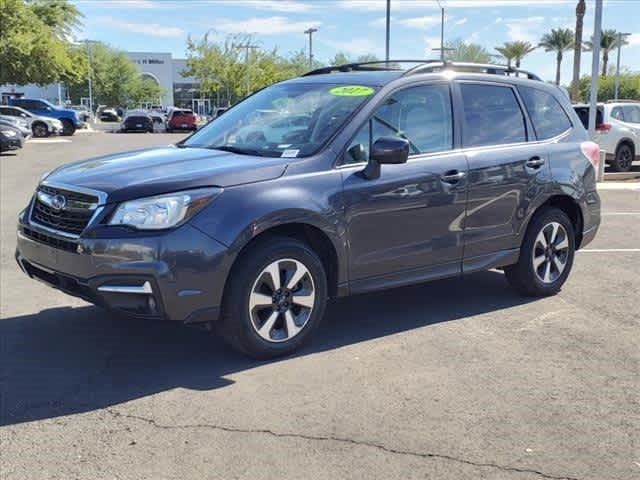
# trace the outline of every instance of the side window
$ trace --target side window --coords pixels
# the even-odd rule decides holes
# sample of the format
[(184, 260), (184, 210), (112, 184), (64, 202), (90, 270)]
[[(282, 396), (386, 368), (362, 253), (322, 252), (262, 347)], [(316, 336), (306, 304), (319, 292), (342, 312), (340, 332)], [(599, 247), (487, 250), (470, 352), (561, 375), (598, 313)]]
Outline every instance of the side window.
[(460, 87), (463, 101), (464, 113), (463, 143), (465, 147), (507, 144), (525, 142), (527, 138), (524, 116), (514, 92), (510, 87), (481, 84), (461, 83)]
[(636, 123), (640, 124), (640, 106), (635, 105), (623, 106), (624, 117), (625, 121), (631, 123)]
[(625, 121), (625, 116), (624, 116), (622, 107), (614, 107), (611, 112), (611, 117), (617, 120), (621, 121)]
[(557, 100), (552, 94), (539, 89), (519, 86), (518, 89), (528, 112), (535, 131), (539, 140), (546, 140), (557, 136), (569, 130), (572, 126), (571, 122), (566, 113)]
[(397, 92), (388, 97), (356, 135), (348, 148), (345, 163), (355, 163), (368, 161), (371, 146), (378, 139), (382, 137), (398, 137), (407, 139), (410, 143), (410, 155), (430, 153), (445, 151), (452, 149), (453, 143), (453, 127), (450, 88), (448, 84), (434, 84), (407, 88)]

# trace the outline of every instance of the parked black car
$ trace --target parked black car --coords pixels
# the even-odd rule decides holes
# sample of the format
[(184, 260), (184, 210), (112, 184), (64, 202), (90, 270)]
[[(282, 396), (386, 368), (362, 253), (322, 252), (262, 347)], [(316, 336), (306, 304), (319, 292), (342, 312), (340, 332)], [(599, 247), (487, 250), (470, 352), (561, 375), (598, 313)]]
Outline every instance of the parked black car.
[(146, 132), (153, 133), (154, 129), (154, 122), (150, 115), (145, 112), (137, 111), (126, 112), (121, 128), (121, 132)]
[(3, 122), (0, 122), (0, 152), (14, 150), (22, 148), (24, 144), (24, 137), (19, 129), (13, 126)]
[[(59, 167), (40, 183), (31, 202), (19, 217), (16, 259), (27, 274), (64, 291), (112, 309), (141, 317), (177, 320), (188, 324), (210, 322), (235, 348), (261, 359), (292, 352), (309, 338), (322, 320), (326, 299), (496, 268), (503, 269), (507, 280), (523, 295), (542, 296), (558, 293), (571, 271), (575, 251), (593, 240), (600, 222), (600, 202), (596, 187), (597, 145), (591, 142), (564, 93), (529, 73), (500, 66), (428, 62), (403, 70), (385, 70), (385, 64), (358, 64), (323, 68), (257, 92), (176, 145), (118, 154)], [(306, 125), (281, 121), (290, 115), (306, 119)]]

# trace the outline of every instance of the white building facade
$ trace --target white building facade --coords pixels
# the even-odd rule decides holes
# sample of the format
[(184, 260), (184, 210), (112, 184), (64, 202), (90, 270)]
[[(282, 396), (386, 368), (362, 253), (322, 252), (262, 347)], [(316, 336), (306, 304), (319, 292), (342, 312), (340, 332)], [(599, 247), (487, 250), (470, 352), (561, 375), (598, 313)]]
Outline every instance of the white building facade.
[[(171, 53), (159, 52), (124, 52), (131, 60), (138, 69), (141, 75), (153, 80), (161, 87), (163, 94), (161, 102), (163, 106), (176, 106), (193, 108), (200, 113), (208, 113), (211, 108), (210, 101), (200, 99), (199, 83), (195, 78), (182, 76), (182, 72), (186, 69), (186, 59), (173, 59)], [(14, 97), (37, 98), (45, 99), (53, 103), (66, 102), (67, 94), (63, 84), (53, 84), (41, 86), (33, 85), (0, 85), (0, 103), (7, 103), (8, 99)], [(94, 105), (99, 102), (99, 98), (94, 101)], [(148, 101), (155, 103), (155, 98)]]

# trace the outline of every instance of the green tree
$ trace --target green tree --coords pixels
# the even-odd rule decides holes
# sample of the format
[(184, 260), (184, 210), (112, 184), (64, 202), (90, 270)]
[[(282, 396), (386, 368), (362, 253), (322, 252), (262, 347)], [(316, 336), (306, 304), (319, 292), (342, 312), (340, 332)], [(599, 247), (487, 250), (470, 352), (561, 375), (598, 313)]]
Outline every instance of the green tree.
[(65, 35), (70, 32), (74, 25), (78, 24), (80, 15), (75, 7), (64, 1), (45, 2), (41, 1), (26, 3), (22, 0), (0, 0), (0, 83), (26, 84), (30, 83), (43, 84), (65, 81), (74, 81), (86, 74), (86, 64), (81, 57), (76, 54), (71, 43), (66, 40)]
[(27, 0), (27, 5), (42, 22), (52, 29), (58, 38), (65, 40), (71, 38), (74, 30), (81, 26), (80, 18), (83, 16), (76, 6), (65, 0)]
[[(620, 74), (620, 81), (619, 98), (621, 98), (640, 101), (640, 73), (635, 73), (625, 72)], [(608, 76), (606, 77), (600, 77), (598, 84), (598, 101), (605, 101), (613, 99), (615, 95), (615, 76)], [(591, 80), (590, 76), (585, 75), (580, 79), (579, 86), (579, 93), (581, 98), (588, 99), (590, 96)]]
[[(187, 39), (187, 60), (184, 75), (195, 77), (199, 81), (203, 95), (224, 99), (220, 104), (231, 104), (243, 97), (248, 93), (285, 79), (301, 75), (309, 70), (308, 57), (303, 49), (284, 56), (280, 55), (276, 49), (268, 51), (259, 48), (251, 50), (247, 58), (246, 51), (238, 46), (254, 42), (251, 36), (243, 35), (233, 35), (226, 37), (224, 41), (213, 41), (207, 33), (201, 40)], [(317, 68), (322, 65), (315, 60), (312, 68)]]
[(372, 54), (364, 54), (359, 56), (358, 56), (356, 61), (359, 62), (375, 62), (379, 61), (379, 59), (376, 55)]
[(352, 62), (347, 54), (346, 54), (342, 52), (339, 52), (334, 55), (333, 59), (329, 60), (330, 65), (344, 65)]
[[(158, 84), (150, 78), (142, 77), (134, 64), (125, 54), (102, 43), (92, 43), (78, 48), (90, 60), (94, 105), (105, 104), (111, 106), (135, 107), (142, 102), (150, 101), (155, 102), (162, 96), (162, 90)], [(69, 92), (73, 101), (78, 102), (80, 97), (88, 97), (88, 87), (86, 77), (69, 85)]]
[(491, 59), (491, 55), (487, 49), (480, 45), (471, 42), (467, 42), (461, 39), (457, 39), (446, 43), (445, 47), (453, 50), (445, 51), (445, 59), (451, 61), (479, 63), (489, 63)]
[[(618, 45), (622, 46), (628, 43), (624, 37), (619, 38), (617, 30), (609, 29), (602, 31), (600, 45), (602, 56), (602, 76), (606, 77), (610, 52), (618, 48)], [(593, 36), (590, 41), (585, 42), (585, 51), (593, 51)]]
[(546, 52), (556, 52), (556, 73), (555, 84), (560, 85), (561, 65), (563, 58), (563, 53), (574, 48), (574, 33), (569, 29), (558, 28), (543, 36), (539, 45), (540, 47), (544, 48)]
[(514, 41), (512, 42), (506, 42), (500, 47), (495, 48), (501, 55), (507, 59), (508, 66), (511, 67), (511, 63), (514, 59), (516, 68), (520, 68), (521, 60), (526, 56), (537, 48), (529, 42), (523, 41)]

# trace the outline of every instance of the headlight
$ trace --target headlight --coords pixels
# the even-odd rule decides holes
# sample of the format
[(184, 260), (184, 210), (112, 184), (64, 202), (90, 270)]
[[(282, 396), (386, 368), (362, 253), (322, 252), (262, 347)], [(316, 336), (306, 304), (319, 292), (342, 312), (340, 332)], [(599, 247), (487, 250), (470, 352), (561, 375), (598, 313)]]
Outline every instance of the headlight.
[(189, 218), (199, 211), (223, 191), (219, 188), (205, 188), (151, 197), (125, 202), (119, 205), (109, 222), (110, 225), (124, 225), (143, 230), (155, 230), (171, 228)]
[(12, 137), (16, 136), (16, 132), (12, 130), (1, 130), (0, 132), (4, 135), (8, 137)]

